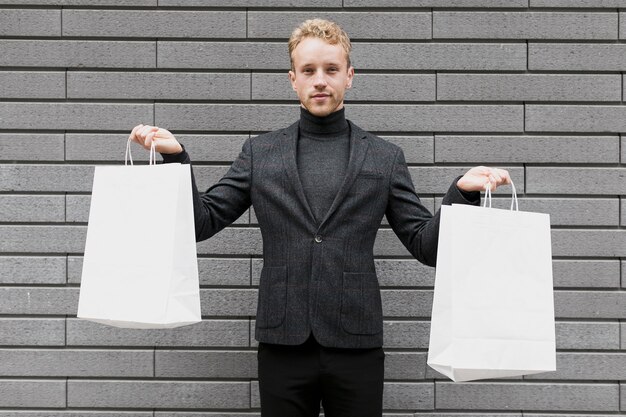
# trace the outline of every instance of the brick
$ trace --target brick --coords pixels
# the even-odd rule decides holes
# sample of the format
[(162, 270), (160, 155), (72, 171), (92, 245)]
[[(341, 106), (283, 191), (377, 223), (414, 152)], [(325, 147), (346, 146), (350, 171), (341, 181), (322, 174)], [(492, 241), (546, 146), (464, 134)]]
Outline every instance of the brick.
[(611, 322), (569, 322), (571, 321), (561, 322), (556, 321), (556, 345), (558, 349), (595, 350), (593, 349), (610, 350), (619, 350), (620, 346), (619, 336), (619, 324)]
[[(341, 7), (341, 0), (216, 0), (211, 2), (211, 7), (290, 7), (288, 8), (303, 7), (307, 8), (314, 7)], [(207, 5), (205, 0), (159, 0), (159, 6), (176, 7), (176, 6), (185, 7), (204, 7)]]
[[(173, 100), (248, 100), (250, 96), (250, 73), (215, 73), (117, 72), (86, 72), (69, 71), (67, 77), (67, 90), (68, 98), (92, 99)], [(153, 21), (145, 20), (152, 25)]]
[(155, 376), (163, 378), (190, 378), (194, 377), (201, 378), (257, 378), (257, 358), (256, 351), (189, 351), (157, 350), (155, 360)]
[(625, 197), (621, 197), (623, 198), (620, 198), (621, 212), (621, 220), (620, 222), (622, 226), (626, 226), (626, 199)]
[[(621, 162), (622, 164), (626, 164), (626, 136), (621, 136), (620, 134), (621, 138)], [(626, 91), (624, 92), (624, 96), (626, 96)], [(626, 89), (626, 85), (624, 88)]]
[(66, 381), (64, 377), (62, 380), (28, 380), (24, 379), (14, 380), (6, 379), (0, 380), (0, 407), (33, 407), (62, 408), (66, 408)]
[(620, 322), (620, 326), (621, 342), (621, 348), (622, 350), (626, 350), (626, 322)]
[(626, 1), (622, 0), (529, 0), (529, 7), (567, 7), (586, 8), (584, 7), (593, 8), (609, 8), (626, 7)]
[(618, 25), (618, 17), (616, 13), (530, 12), (443, 12), (433, 11), (433, 38), (492, 39), (617, 39)]
[(427, 353), (399, 352), (387, 352), (385, 355), (385, 369), (384, 373), (386, 379), (399, 380), (423, 380), (425, 376)]
[(0, 251), (4, 252), (35, 253), (60, 253), (64, 254), (68, 252), (83, 252), (86, 235), (86, 227), (82, 226), (0, 226), (0, 234), (4, 237), (0, 242)]
[(0, 18), (0, 36), (29, 36), (38, 37), (61, 36), (61, 14), (60, 10), (22, 9), (3, 9)]
[(434, 285), (435, 269), (425, 265), (415, 260), (377, 259), (375, 264), (378, 280), (381, 286), (424, 287), (431, 287)]
[(382, 290), (381, 295), (384, 317), (400, 317), (421, 318), (430, 317), (432, 310), (432, 306), (433, 290)]
[[(563, 417), (563, 414), (549, 414), (527, 413), (522, 414), (525, 416), (532, 417)], [(574, 414), (578, 417), (610, 417), (613, 415), (609, 414), (605, 414), (601, 415), (597, 414)]]
[(193, 325), (170, 329), (125, 329), (73, 318), (67, 318), (67, 346), (115, 346), (176, 347), (244, 347), (249, 345), (249, 320), (204, 320)]
[(497, 7), (501, 8), (518, 7), (528, 7), (528, 0), (381, 0), (344, 0), (344, 7), (464, 7)]
[(239, 259), (225, 258), (199, 258), (198, 263), (200, 282), (201, 285), (208, 285), (215, 286), (219, 285), (228, 286), (246, 286), (250, 285), (251, 279), (251, 267), (249, 258)]
[(42, 129), (65, 130), (95, 129), (112, 130), (130, 130), (140, 121), (153, 121), (153, 104), (108, 103), (22, 103), (13, 102), (9, 103), (0, 103), (0, 114), (5, 124), (5, 129)]
[(185, 69), (189, 68), (208, 69), (278, 69), (286, 71), (289, 67), (289, 56), (286, 42), (195, 42), (173, 41), (158, 41), (157, 68), (178, 68)]
[(524, 376), (524, 379), (539, 379), (562, 380), (566, 379), (607, 381), (608, 380), (622, 380), (626, 379), (626, 353), (557, 353), (557, 360), (556, 371), (533, 375)]
[(52, 315), (76, 315), (78, 304), (79, 288), (25, 287), (0, 287), (0, 314), (17, 315), (31, 314)]
[(59, 195), (0, 195), (0, 217), (3, 222), (63, 222), (65, 215), (65, 204), (64, 197)]
[(503, 409), (546, 410), (579, 411), (618, 411), (618, 384), (610, 384), (520, 383), (485, 383), (481, 382), (463, 383), (436, 382), (437, 395), (436, 400), (436, 407), (444, 409), (461, 409), (465, 410), (478, 409), (490, 410)]
[(67, 10), (63, 11), (63, 36), (90, 37), (136, 37), (159, 38), (246, 38), (246, 11), (197, 11), (131, 10)]
[(79, 0), (0, 0), (0, 4), (9, 4), (30, 5), (42, 5), (65, 6), (78, 6), (82, 5), (91, 6), (132, 6), (136, 7), (145, 6), (157, 6), (157, 0)]
[(0, 349), (0, 376), (43, 376), (48, 377), (63, 376), (132, 377), (153, 377), (153, 350), (103, 350), (37, 349), (22, 349), (18, 350), (8, 349)]
[(253, 289), (201, 289), (200, 292), (202, 311), (202, 316), (255, 316), (257, 305), (257, 290)]
[(81, 410), (77, 411), (58, 411), (46, 410), (41, 412), (35, 411), (0, 411), (0, 417), (153, 417), (152, 411), (148, 412), (135, 412), (121, 411), (105, 412)]
[(623, 71), (626, 67), (626, 45), (620, 44), (611, 44), (591, 43), (587, 44), (579, 43), (555, 43), (529, 42), (528, 47), (528, 70), (552, 70), (575, 71)]
[(66, 222), (71, 223), (87, 223), (89, 218), (89, 212), (90, 208), (91, 196), (89, 195), (69, 195), (69, 194), (65, 196), (66, 198)]
[(619, 143), (617, 136), (498, 136), (476, 135), (435, 135), (435, 162), (496, 163), (618, 163)]
[[(126, 134), (85, 134), (79, 133), (66, 135), (66, 159), (73, 161), (124, 161), (126, 145), (132, 126)], [(246, 135), (194, 135), (178, 134), (173, 132), (174, 136), (182, 143), (189, 154), (193, 164), (200, 162), (231, 162), (235, 160), (241, 151), (243, 143), (250, 136)], [(137, 144), (131, 144), (131, 154), (134, 161), (148, 161), (149, 153)], [(169, 126), (162, 125), (162, 128), (169, 130)], [(159, 153), (157, 157), (158, 162), (162, 159)]]
[(427, 349), (428, 350), (430, 333), (430, 321), (401, 321), (385, 320), (383, 333), (384, 335), (384, 348)]
[(250, 382), (209, 382), (197, 381), (189, 382), (167, 381), (118, 381), (96, 380), (70, 380), (68, 382), (68, 407), (136, 408), (220, 408), (237, 409), (248, 408), (250, 403)]
[(355, 68), (360, 69), (417, 70), (526, 70), (526, 45), (521, 43), (450, 43), (438, 42), (433, 43), (353, 43), (352, 61)]
[[(187, 412), (183, 413), (177, 412), (163, 412), (155, 411), (154, 417), (261, 417), (260, 412), (252, 413), (247, 412), (243, 413), (231, 412)], [(414, 417), (411, 415), (409, 416), (398, 416), (401, 417)]]
[(189, 130), (266, 131), (287, 127), (298, 120), (299, 110), (296, 105), (263, 105), (241, 104), (177, 104), (155, 103), (155, 121), (158, 126), (168, 126), (168, 130)]
[(65, 319), (18, 318), (0, 318), (0, 340), (3, 346), (22, 346), (26, 345), (49, 346), (65, 346)]
[(571, 256), (606, 257), (617, 257), (624, 256), (626, 245), (626, 232), (621, 230), (552, 230), (552, 252), (553, 256)]
[(346, 106), (346, 116), (362, 128), (369, 131), (437, 131), (442, 132), (465, 131), (491, 131), (514, 132), (523, 130), (523, 109), (518, 105), (457, 105), (453, 104), (437, 105), (354, 105)]
[(626, 118), (626, 107), (620, 106), (608, 106), (560, 105), (526, 105), (525, 120), (526, 131), (552, 131), (575, 132), (596, 132), (601, 133), (626, 131), (626, 122), (615, 118)]
[(65, 191), (70, 192), (91, 191), (93, 180), (93, 166), (79, 165), (63, 165), (57, 164), (53, 165), (15, 164), (9, 165), (0, 165), (0, 191), (22, 191), (61, 192)]
[[(163, 412), (155, 411), (154, 417), (261, 417), (260, 412), (253, 413), (247, 412), (238, 413), (236, 412), (187, 412), (183, 413), (177, 412)], [(400, 417), (413, 417), (413, 415), (409, 415), (407, 416), (397, 416)]]
[(382, 136), (382, 138), (401, 147), (404, 153), (405, 159), (408, 164), (418, 163), (423, 164), (432, 164), (434, 161), (434, 140), (433, 135), (419, 135), (417, 136)]
[(474, 101), (592, 101), (621, 101), (621, 96), (619, 75), (613, 74), (572, 75), (562, 74), (467, 74), (441, 73), (437, 76), (437, 100)]
[(617, 319), (622, 318), (626, 309), (626, 292), (620, 291), (555, 291), (554, 295), (555, 303), (555, 316), (559, 318), (594, 319), (598, 318)]
[[(435, 74), (357, 74), (353, 79), (352, 88), (346, 91), (346, 104), (357, 101), (435, 101), (436, 79)], [(292, 89), (286, 73), (252, 73), (252, 100), (297, 100), (297, 95)]]
[(35, 161), (39, 160), (60, 161), (64, 160), (64, 146), (62, 134), (33, 134), (11, 133), (0, 133), (0, 146), (2, 153), (0, 160), (12, 160)]
[[(625, 288), (626, 288), (626, 273), (622, 272), (622, 287)], [(626, 271), (626, 261), (622, 261), (621, 266), (621, 271)]]
[(0, 67), (92, 67), (115, 68), (155, 68), (156, 58), (156, 42), (127, 41), (95, 41), (73, 40), (0, 40)]
[[(431, 13), (409, 12), (400, 13), (378, 12), (368, 11), (370, 12), (316, 12), (315, 16), (318, 18), (327, 19), (337, 23), (349, 34), (351, 41), (358, 39), (431, 39)], [(312, 17), (309, 12), (276, 11), (250, 11), (248, 15), (248, 38), (289, 38), (293, 30), (302, 22)], [(617, 28), (617, 16), (615, 16), (615, 28)]]
[[(422, 413), (413, 415), (412, 417), (522, 417), (527, 415), (526, 413), (522, 414), (523, 413), (472, 413), (467, 412), (463, 413)], [(601, 416), (604, 417), (609, 417), (607, 416)], [(590, 415), (586, 417), (591, 417)]]
[[(617, 226), (618, 220), (618, 208), (617, 199), (590, 199), (564, 198), (564, 199), (521, 197), (519, 200), (519, 206), (521, 211), (546, 213), (550, 215), (550, 222), (552, 226)], [(511, 201), (510, 197), (497, 197), (492, 200), (492, 207), (509, 210), (511, 206)], [(437, 206), (439, 208), (442, 198), (437, 198)]]
[(397, 410), (430, 410), (434, 409), (435, 399), (434, 383), (417, 383), (395, 382), (385, 382), (383, 390), (383, 408)]
[(0, 74), (0, 98), (17, 99), (54, 99), (56, 98), (61, 99), (65, 98), (65, 73), (58, 71), (39, 71), (35, 72), (19, 71), (2, 71)]
[(614, 288), (619, 287), (620, 275), (620, 266), (618, 260), (553, 260), (553, 278), (555, 287), (585, 287), (608, 288)]
[(256, 228), (226, 228), (209, 239), (198, 244), (198, 255), (255, 255), (262, 255), (262, 240), (260, 230)]
[(611, 194), (626, 194), (626, 168), (606, 168), (578, 167), (574, 168), (564, 167), (537, 167), (526, 167), (526, 182), (527, 192), (540, 194), (555, 193), (561, 194), (570, 192), (573, 193), (590, 195)]
[(65, 284), (66, 280), (66, 261), (65, 257), (37, 256), (0, 256), (0, 282), (4, 284)]

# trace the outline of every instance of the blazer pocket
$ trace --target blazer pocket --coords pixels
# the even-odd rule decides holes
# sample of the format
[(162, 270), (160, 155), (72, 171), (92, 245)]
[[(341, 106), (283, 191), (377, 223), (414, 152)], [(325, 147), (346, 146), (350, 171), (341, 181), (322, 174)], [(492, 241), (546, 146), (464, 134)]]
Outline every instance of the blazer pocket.
[(283, 322), (285, 318), (287, 297), (287, 266), (277, 267), (267, 267), (263, 266), (260, 279), (256, 320), (259, 328), (271, 328), (280, 326)]
[(348, 193), (352, 195), (366, 196), (370, 197), (379, 196), (383, 190), (385, 183), (383, 182), (384, 176), (375, 172), (361, 171), (356, 177), (354, 182)]
[(341, 325), (346, 332), (353, 334), (376, 334), (382, 332), (382, 307), (380, 291), (377, 279), (376, 273), (364, 273), (344, 272), (343, 277), (341, 297)]

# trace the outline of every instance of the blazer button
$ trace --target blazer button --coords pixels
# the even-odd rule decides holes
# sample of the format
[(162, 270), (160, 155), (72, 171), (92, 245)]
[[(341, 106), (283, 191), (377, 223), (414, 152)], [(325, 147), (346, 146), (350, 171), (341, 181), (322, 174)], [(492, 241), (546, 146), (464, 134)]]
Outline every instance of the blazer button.
[(322, 241), (322, 237), (320, 235), (316, 235), (315, 238), (315, 242), (317, 243), (321, 243)]

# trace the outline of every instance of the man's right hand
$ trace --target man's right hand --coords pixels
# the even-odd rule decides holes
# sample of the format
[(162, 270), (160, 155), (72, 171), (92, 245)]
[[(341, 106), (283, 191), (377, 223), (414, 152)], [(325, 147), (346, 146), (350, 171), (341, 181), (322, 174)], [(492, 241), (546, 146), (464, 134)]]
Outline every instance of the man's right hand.
[(146, 149), (150, 150), (153, 141), (154, 142), (156, 152), (163, 154), (176, 154), (182, 152), (183, 148), (171, 132), (165, 129), (154, 126), (140, 124), (134, 127), (130, 135), (129, 139), (139, 144)]

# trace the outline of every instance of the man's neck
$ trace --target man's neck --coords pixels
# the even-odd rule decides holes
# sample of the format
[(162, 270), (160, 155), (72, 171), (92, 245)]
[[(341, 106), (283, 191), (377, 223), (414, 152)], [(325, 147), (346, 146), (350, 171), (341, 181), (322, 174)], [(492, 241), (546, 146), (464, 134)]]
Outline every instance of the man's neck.
[(299, 125), (302, 132), (309, 133), (315, 135), (324, 135), (342, 133), (346, 131), (349, 127), (347, 120), (345, 118), (345, 110), (343, 107), (325, 116), (316, 116), (303, 107), (301, 107)]

